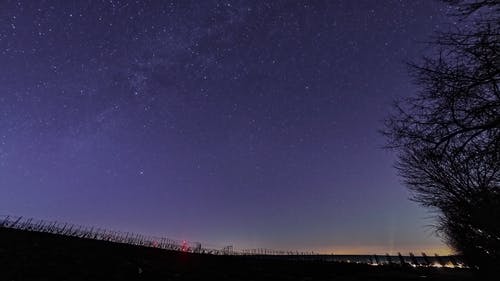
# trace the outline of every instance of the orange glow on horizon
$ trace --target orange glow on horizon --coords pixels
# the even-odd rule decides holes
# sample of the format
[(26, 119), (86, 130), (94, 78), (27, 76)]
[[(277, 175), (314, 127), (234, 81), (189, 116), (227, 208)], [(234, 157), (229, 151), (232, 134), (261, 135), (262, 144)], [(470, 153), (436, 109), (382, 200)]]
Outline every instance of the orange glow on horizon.
[(324, 254), (351, 255), (372, 255), (370, 254), (384, 255), (388, 253), (392, 255), (397, 255), (399, 251), (403, 255), (409, 255), (410, 252), (417, 256), (420, 256), (422, 252), (426, 253), (428, 255), (432, 255), (437, 254), (442, 256), (455, 254), (449, 247), (443, 246), (424, 246), (420, 247), (416, 246), (392, 249), (382, 246), (332, 246), (334, 247), (322, 248), (313, 251), (317, 252), (315, 253)]

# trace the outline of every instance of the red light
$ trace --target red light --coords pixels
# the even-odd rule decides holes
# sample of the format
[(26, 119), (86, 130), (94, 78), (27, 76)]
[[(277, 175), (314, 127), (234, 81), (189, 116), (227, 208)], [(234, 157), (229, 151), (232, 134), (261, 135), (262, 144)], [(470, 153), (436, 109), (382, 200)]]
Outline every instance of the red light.
[(190, 249), (189, 248), (186, 241), (184, 239), (182, 243), (181, 251), (186, 252)]

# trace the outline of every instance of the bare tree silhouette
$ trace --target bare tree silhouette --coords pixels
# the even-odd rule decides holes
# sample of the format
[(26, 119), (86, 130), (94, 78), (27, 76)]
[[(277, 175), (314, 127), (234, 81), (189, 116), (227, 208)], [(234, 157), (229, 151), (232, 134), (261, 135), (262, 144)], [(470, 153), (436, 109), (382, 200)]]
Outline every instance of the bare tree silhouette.
[(421, 62), (409, 64), (410, 72), (421, 91), (416, 95), (396, 103), (393, 112), (386, 121), (384, 132), (388, 140), (388, 148), (396, 150), (398, 157), (396, 168), (411, 191), (413, 200), (437, 212), (438, 224), (436, 229), (450, 246), (465, 257), (469, 264), (488, 271), (500, 267), (500, 94), (499, 90), (500, 68), (500, 0), (444, 0), (453, 7), (458, 24), (455, 30), (437, 34), (432, 42), (436, 48), (434, 53), (423, 58)]

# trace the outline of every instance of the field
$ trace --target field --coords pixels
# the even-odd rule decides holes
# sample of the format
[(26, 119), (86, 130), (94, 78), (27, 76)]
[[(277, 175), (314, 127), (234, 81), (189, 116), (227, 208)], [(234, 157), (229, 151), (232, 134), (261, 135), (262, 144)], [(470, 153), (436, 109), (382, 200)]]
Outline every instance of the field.
[(7, 280), (174, 280), (345, 280), (476, 280), (473, 272), (467, 269), (435, 268), (415, 268), (398, 266), (374, 266), (362, 264), (291, 261), (277, 258), (273, 259), (256, 256), (217, 256), (179, 252), (64, 236), (46, 233), (31, 232), (12, 229), (0, 228), (0, 280)]

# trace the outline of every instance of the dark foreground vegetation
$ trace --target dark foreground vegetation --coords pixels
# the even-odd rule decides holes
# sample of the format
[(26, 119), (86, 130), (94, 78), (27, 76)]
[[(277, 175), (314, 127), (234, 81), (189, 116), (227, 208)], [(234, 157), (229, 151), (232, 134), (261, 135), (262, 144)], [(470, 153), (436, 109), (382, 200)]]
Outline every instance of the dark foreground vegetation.
[(179, 252), (114, 243), (52, 234), (0, 228), (0, 280), (160, 280), (358, 280), (478, 280), (474, 272), (468, 269), (434, 268), (418, 268), (395, 266), (375, 266), (360, 264), (308, 262), (265, 259), (253, 256), (217, 256)]
[(394, 150), (398, 157), (395, 165), (400, 175), (412, 194), (412, 199), (436, 214), (436, 230), (450, 247), (463, 257), (469, 265), (477, 267), (482, 271), (500, 272), (500, 0), (444, 0), (451, 9), (455, 25), (450, 29), (436, 33), (430, 46), (433, 50), (418, 61), (410, 63), (410, 72), (419, 91), (415, 95), (401, 100), (395, 105), (393, 114), (388, 118), (384, 132), (388, 139), (388, 147)]

